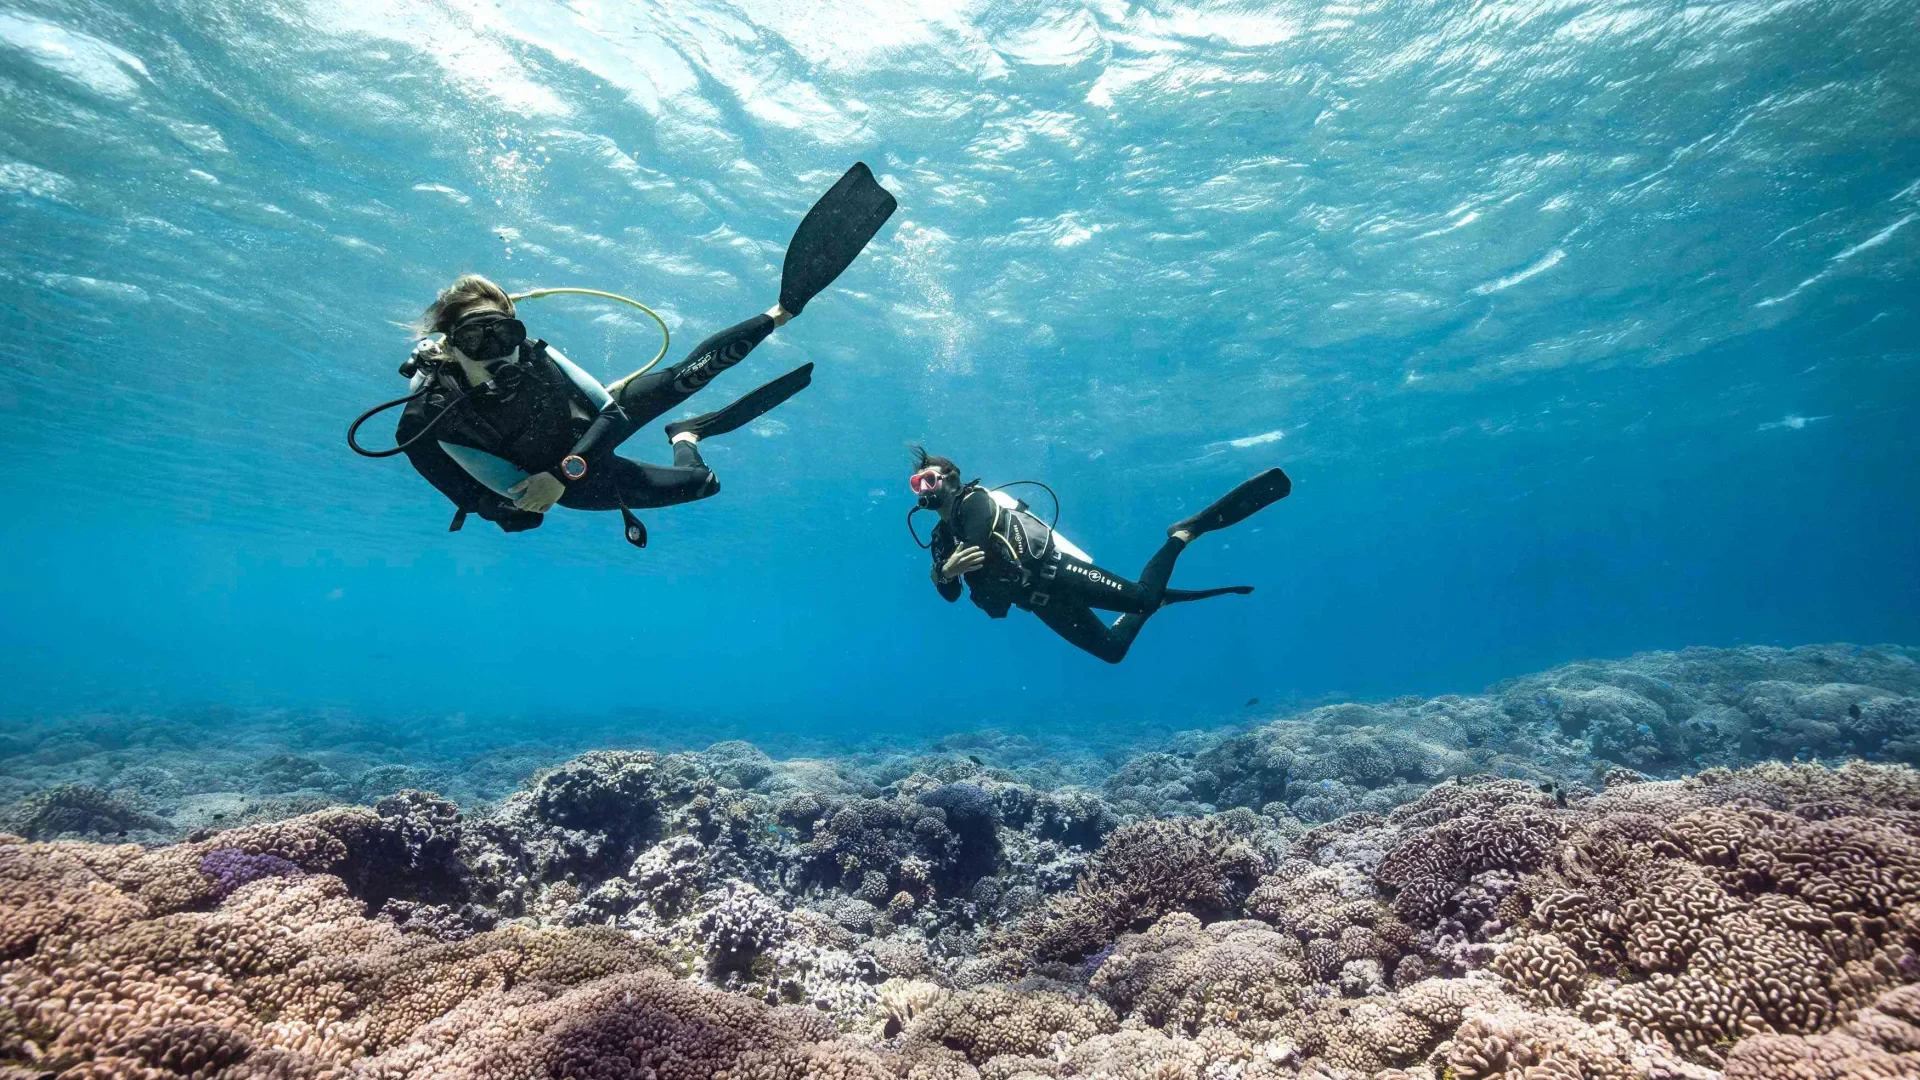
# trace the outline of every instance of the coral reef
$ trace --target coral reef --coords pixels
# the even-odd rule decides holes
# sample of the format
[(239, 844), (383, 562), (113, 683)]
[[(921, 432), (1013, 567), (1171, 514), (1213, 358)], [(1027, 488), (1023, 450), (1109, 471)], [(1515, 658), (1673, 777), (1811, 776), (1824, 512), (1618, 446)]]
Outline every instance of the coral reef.
[(1763, 1035), (1741, 1040), (1728, 1056), (1725, 1080), (1884, 1080), (1920, 1076), (1920, 986), (1910, 984), (1884, 993), (1872, 1006), (1862, 1010), (1843, 1028), (1813, 1036)]
[(1219, 919), (1237, 911), (1252, 885), (1275, 858), (1277, 838), (1258, 818), (1244, 810), (1203, 818), (1162, 819), (1137, 822), (1113, 832), (1072, 891), (1054, 898), (1043, 911), (1035, 912), (1007, 943), (1012, 950), (1043, 960), (1080, 960), (1102, 949), (1120, 932), (1177, 910)]
[(1105, 792), (1120, 810), (1129, 814), (1211, 813), (1234, 805), (1260, 811), (1282, 806), (1304, 821), (1325, 822), (1356, 811), (1388, 812), (1441, 779), (1486, 773), (1563, 787), (1597, 783), (1615, 766), (1659, 777), (1771, 759), (1850, 758), (1920, 764), (1920, 664), (1900, 649), (1831, 645), (1790, 649), (1696, 649), (1639, 655), (1623, 661), (1577, 663), (1501, 684), (1487, 694), (1326, 706), (1219, 741), (1194, 753), (1139, 754), (1105, 781)]
[[(1906, 764), (1920, 679), (1899, 651), (1822, 648), (1655, 654), (1517, 679), (1484, 696), (1331, 706), (1236, 733), (1192, 733), (1125, 759), (1020, 764), (1017, 737), (953, 739), (929, 752), (779, 760), (737, 739), (694, 752), (592, 750), (558, 763), (505, 746), (469, 759), (365, 762), (315, 747), (261, 746), (257, 781), (217, 820), (202, 812), (220, 779), (166, 755), (135, 765), (126, 734), (105, 721), (5, 745), (8, 763), (32, 759), (48, 783), (10, 786), (9, 835), (0, 835), (0, 1078), (803, 1078), (1222, 1080), (1873, 1080), (1920, 1075), (1920, 774)], [(418, 785), (445, 779), (465, 791), (512, 776), (519, 786), (463, 805)]]

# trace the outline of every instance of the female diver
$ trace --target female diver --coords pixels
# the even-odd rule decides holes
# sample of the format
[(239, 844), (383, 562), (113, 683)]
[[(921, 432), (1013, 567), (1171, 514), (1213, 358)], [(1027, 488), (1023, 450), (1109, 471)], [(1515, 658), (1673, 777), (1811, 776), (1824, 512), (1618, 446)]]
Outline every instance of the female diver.
[[(1222, 595), (1251, 593), (1250, 585), (1194, 591), (1167, 587), (1179, 553), (1197, 536), (1234, 525), (1290, 493), (1290, 481), (1278, 467), (1253, 477), (1201, 512), (1169, 527), (1167, 540), (1134, 582), (1102, 569), (1019, 502), (1001, 492), (982, 488), (977, 481), (963, 484), (957, 465), (915, 446), (915, 469), (908, 482), (921, 507), (939, 512), (930, 543), (933, 582), (943, 599), (957, 601), (963, 577), (974, 604), (994, 618), (1003, 618), (1013, 605), (1030, 611), (1063, 639), (1110, 664), (1122, 661), (1148, 618), (1163, 606)], [(1094, 612), (1094, 608), (1122, 613), (1110, 626)]]
[(699, 440), (733, 431), (774, 408), (809, 385), (813, 364), (806, 364), (716, 411), (666, 425), (674, 465), (651, 465), (616, 456), (612, 451), (636, 431), (687, 400), (791, 318), (850, 265), (897, 206), (863, 164), (856, 164), (805, 217), (786, 253), (779, 301), (772, 308), (701, 342), (679, 365), (649, 373), (635, 373), (605, 388), (544, 341), (530, 340), (506, 291), (480, 275), (462, 276), (427, 308), (419, 329), (444, 337), (420, 342), (407, 368), (416, 393), (403, 410), (395, 438), (417, 470), (456, 505), (455, 530), (471, 512), (512, 533), (537, 527), (553, 505), (582, 510), (620, 510), (626, 518), (628, 541), (644, 547), (646, 534), (631, 509), (668, 506), (710, 497), (719, 490), (718, 480), (698, 454)]

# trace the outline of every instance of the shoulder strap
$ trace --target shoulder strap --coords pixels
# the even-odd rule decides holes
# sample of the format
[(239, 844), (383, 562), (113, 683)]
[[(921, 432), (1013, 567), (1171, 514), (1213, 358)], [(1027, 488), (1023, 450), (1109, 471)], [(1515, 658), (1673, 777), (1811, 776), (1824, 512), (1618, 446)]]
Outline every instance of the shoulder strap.
[(604, 409), (613, 400), (607, 389), (588, 373), (570, 361), (556, 348), (551, 347), (543, 340), (536, 340), (529, 345), (535, 353), (548, 359), (554, 364), (578, 393), (596, 410)]

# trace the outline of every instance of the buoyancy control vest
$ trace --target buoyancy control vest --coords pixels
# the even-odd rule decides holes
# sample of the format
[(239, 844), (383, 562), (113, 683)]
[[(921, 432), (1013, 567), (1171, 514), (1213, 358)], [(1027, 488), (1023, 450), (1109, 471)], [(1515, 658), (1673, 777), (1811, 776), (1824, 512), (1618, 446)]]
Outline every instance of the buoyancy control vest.
[[(1059, 559), (1067, 557), (1091, 564), (1092, 558), (1034, 513), (1026, 502), (999, 490), (983, 488), (976, 482), (963, 487), (955, 515), (959, 517), (969, 499), (988, 498), (992, 512), (990, 528), (980, 545), (987, 555), (986, 566), (965, 576), (973, 602), (994, 617), (1002, 617), (1010, 604), (1028, 608), (1046, 603), (1048, 586), (1057, 575)], [(972, 538), (955, 538), (949, 541), (972, 542)], [(945, 558), (938, 551), (935, 559)]]
[(527, 342), (513, 360), (488, 362), (490, 381), (470, 390), (455, 364), (442, 364), (416, 371), (409, 386), (416, 395), (403, 413), (396, 439), (403, 441), (429, 425), (440, 447), (481, 483), (501, 495), (532, 474), (552, 470), (568, 453), (612, 399), (597, 381), (542, 340)]

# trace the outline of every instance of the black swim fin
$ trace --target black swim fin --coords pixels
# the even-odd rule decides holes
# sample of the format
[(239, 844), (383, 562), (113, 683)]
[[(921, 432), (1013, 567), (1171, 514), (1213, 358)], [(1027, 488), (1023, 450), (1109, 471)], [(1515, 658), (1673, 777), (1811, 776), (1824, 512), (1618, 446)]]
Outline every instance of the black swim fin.
[(1169, 535), (1183, 530), (1195, 537), (1236, 524), (1269, 505), (1286, 497), (1291, 491), (1291, 481), (1281, 469), (1274, 468), (1249, 479), (1202, 511), (1170, 527)]
[(1162, 606), (1178, 603), (1196, 601), (1224, 595), (1248, 595), (1254, 591), (1253, 586), (1233, 586), (1200, 590), (1192, 590), (1166, 589), (1163, 597)]
[(789, 315), (800, 315), (806, 304), (846, 270), (898, 207), (896, 199), (877, 183), (867, 165), (857, 162), (811, 209), (800, 224), (786, 252), (779, 303)]
[(753, 421), (789, 399), (810, 384), (814, 364), (810, 362), (754, 390), (719, 410), (665, 425), (670, 439), (680, 434), (689, 432), (702, 439), (731, 432)]

